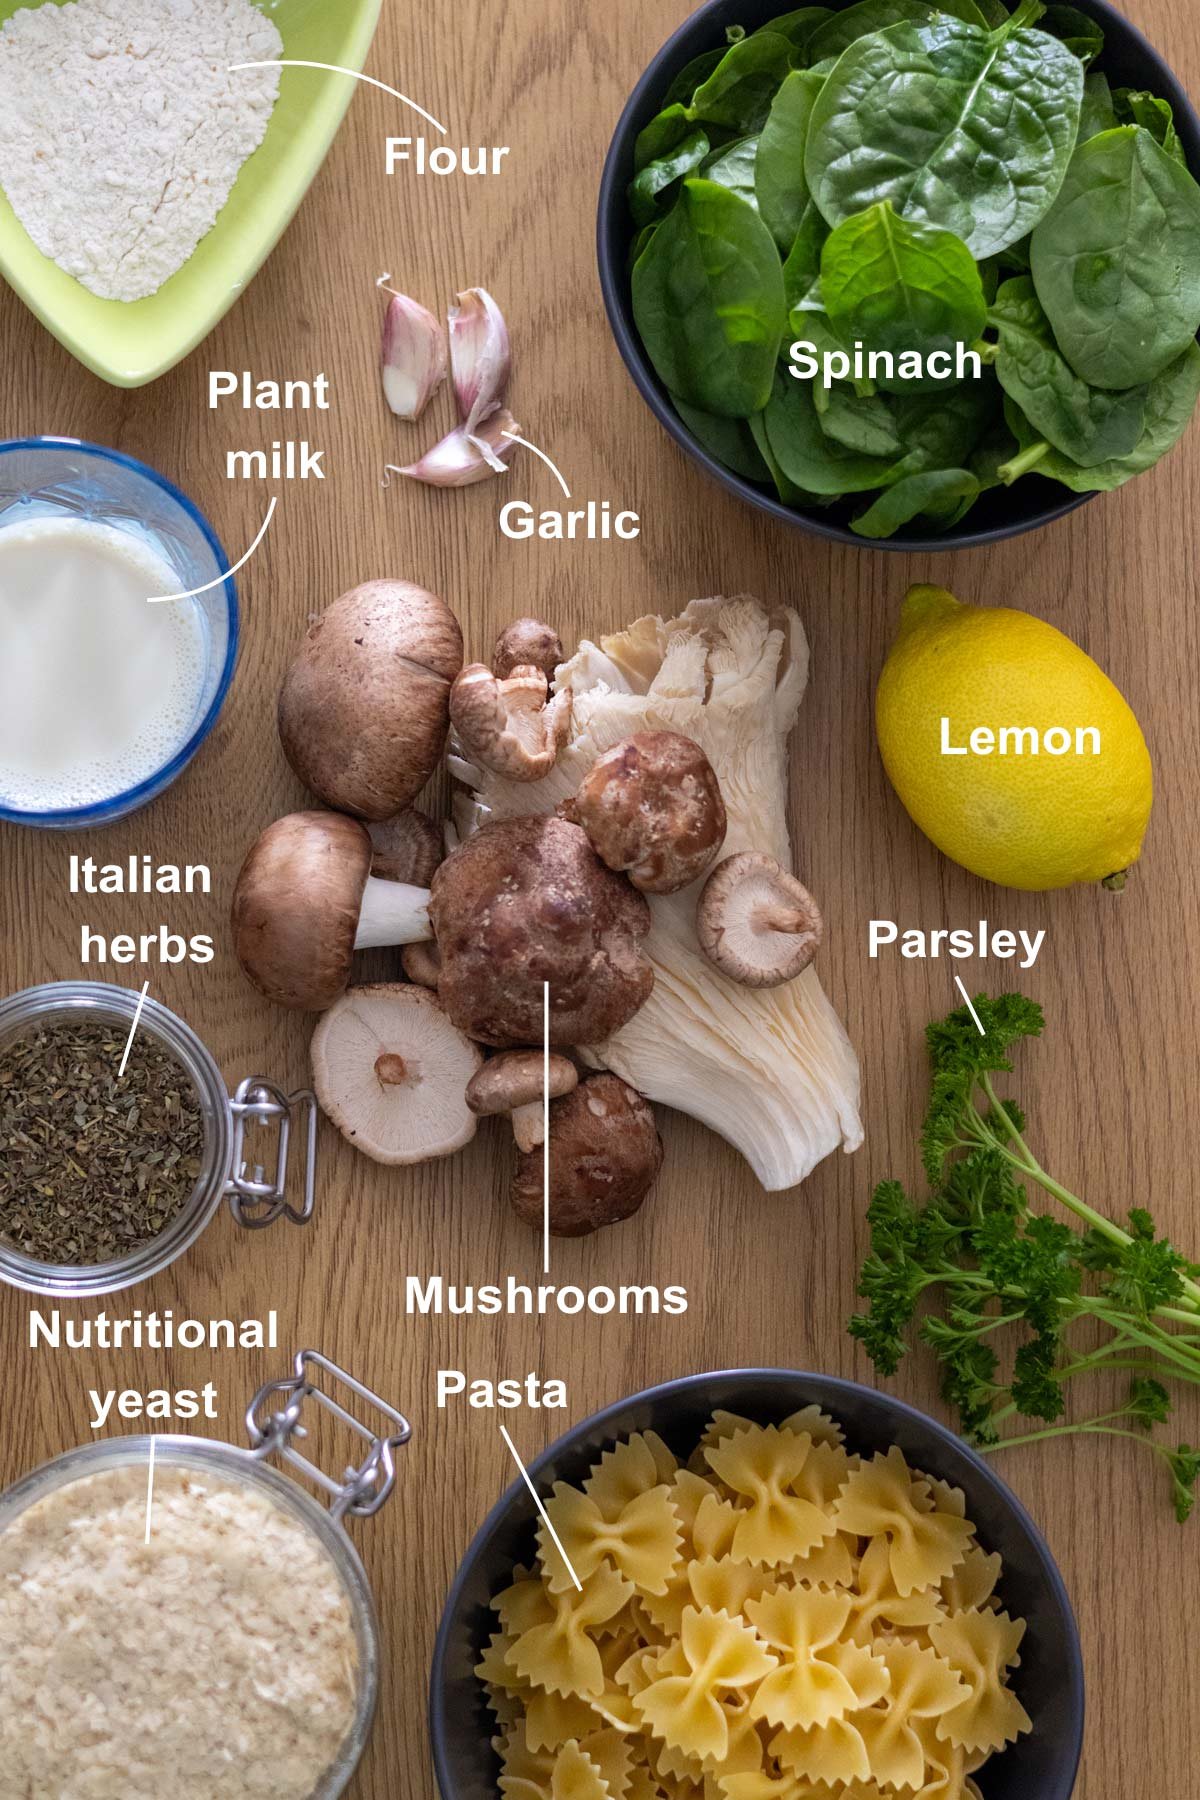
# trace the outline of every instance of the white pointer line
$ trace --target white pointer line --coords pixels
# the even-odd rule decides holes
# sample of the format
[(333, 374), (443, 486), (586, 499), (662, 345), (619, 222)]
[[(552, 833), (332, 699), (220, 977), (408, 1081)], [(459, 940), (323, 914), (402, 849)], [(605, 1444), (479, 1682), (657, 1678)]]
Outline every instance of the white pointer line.
[(544, 1236), (544, 1273), (548, 1276), (550, 1272), (551, 1243), (550, 1174), (550, 985), (547, 981), (544, 985), (543, 1137)]
[(577, 1590), (582, 1593), (582, 1585), (564, 1549), (558, 1534), (548, 1516), (544, 1506), (506, 1427), (501, 1424), (500, 1431), (554, 1543)]
[(571, 492), (565, 480), (557, 466), (543, 451), (523, 437), (513, 432), (506, 432), (502, 434), (507, 441), (514, 442), (530, 451), (542, 460), (552, 471), (559, 483), (566, 497), (571, 498)]
[(148, 1546), (151, 1540), (153, 1499), (155, 1479), (156, 1437), (152, 1435), (150, 1443), (150, 1450), (145, 1531), (144, 1543)]
[(148, 980), (143, 986), (137, 1004), (128, 1038), (118, 1073), (118, 1080), (124, 1076), (132, 1046), (148, 993), (149, 985)]
[(194, 589), (182, 593), (148, 597), (147, 603), (156, 603), (179, 600), (194, 597), (219, 587), (245, 565), (261, 543), (271, 523), (277, 504), (277, 497), (272, 495), (264, 522), (250, 546), (240, 560), (219, 577)]
[(986, 1031), (973, 1004), (961, 977), (956, 974), (954, 979), (965, 1002), (968, 1010), (981, 1036), (986, 1036)]
[(321, 62), (293, 59), (271, 59), (264, 61), (248, 62), (229, 66), (229, 72), (261, 68), (288, 67), (313, 69), (343, 74), (372, 86), (396, 98), (419, 114), (440, 133), (445, 135), (447, 128), (417, 103), (399, 91), (376, 79), (353, 69)]

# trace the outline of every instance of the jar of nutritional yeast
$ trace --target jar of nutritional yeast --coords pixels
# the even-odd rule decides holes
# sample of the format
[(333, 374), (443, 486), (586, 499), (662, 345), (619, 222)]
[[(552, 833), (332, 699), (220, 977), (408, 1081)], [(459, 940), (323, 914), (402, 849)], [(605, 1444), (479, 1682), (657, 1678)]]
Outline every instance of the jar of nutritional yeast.
[[(343, 1793), (366, 1748), (376, 1708), (380, 1662), (379, 1626), (368, 1580), (345, 1523), (377, 1514), (396, 1485), (395, 1451), (411, 1436), (406, 1418), (326, 1358), (310, 1350), (296, 1357), (292, 1375), (263, 1387), (247, 1412), (251, 1449), (196, 1437), (126, 1437), (96, 1442), (63, 1455), (0, 1495), (0, 1795), (83, 1800), (332, 1800)], [(316, 1422), (322, 1407), (367, 1443), (366, 1455), (339, 1481), (294, 1448)], [(278, 1456), (329, 1495), (329, 1507), (272, 1465)], [(369, 1406), (382, 1416), (380, 1431), (357, 1416)]]
[[(0, 1169), (0, 1280), (28, 1292), (56, 1296), (108, 1295), (150, 1278), (180, 1257), (208, 1226), (225, 1198), (239, 1226), (259, 1230), (282, 1218), (296, 1225), (307, 1223), (314, 1204), (317, 1142), (315, 1097), (307, 1089), (290, 1094), (264, 1077), (247, 1077), (231, 1095), (211, 1053), (188, 1025), (156, 1000), (125, 988), (84, 981), (35, 986), (0, 1001), (0, 1138), (7, 1166)], [(71, 1226), (73, 1206), (98, 1215), (106, 1205), (121, 1206), (120, 1188), (138, 1198), (138, 1152), (148, 1138), (152, 1119), (139, 1091), (127, 1092), (117, 1075), (126, 1043), (133, 1073), (169, 1069), (190, 1154), (167, 1213), (141, 1232), (135, 1217), (120, 1234), (93, 1232), (92, 1241), (112, 1246), (90, 1256), (69, 1246), (90, 1240), (58, 1233), (67, 1251), (44, 1248), (35, 1226)], [(121, 1179), (86, 1185), (99, 1139), (109, 1140), (122, 1133)], [(292, 1122), (304, 1125), (303, 1167), (295, 1203), (288, 1198)], [(159, 1123), (149, 1162), (170, 1154), (171, 1132)], [(255, 1159), (264, 1133), (273, 1133), (265, 1168)], [(22, 1105), (31, 1092), (38, 1103)]]

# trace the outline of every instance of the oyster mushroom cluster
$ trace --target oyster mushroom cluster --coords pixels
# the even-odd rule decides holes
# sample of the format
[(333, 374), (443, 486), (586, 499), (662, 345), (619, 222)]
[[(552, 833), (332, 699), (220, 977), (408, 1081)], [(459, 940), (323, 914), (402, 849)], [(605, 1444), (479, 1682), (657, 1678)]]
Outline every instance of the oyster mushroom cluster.
[[(720, 778), (699, 740), (680, 729), (633, 730), (586, 764), (553, 805), (572, 722), (572, 687), (558, 679), (564, 650), (552, 627), (532, 617), (515, 620), (497, 639), (490, 663), (463, 664), (462, 631), (437, 595), (407, 582), (372, 581), (340, 598), (314, 623), (284, 679), (279, 702), (280, 741), (295, 773), (326, 809), (301, 810), (271, 824), (247, 853), (231, 905), (234, 947), (247, 978), (271, 1002), (324, 1015), (312, 1040), (313, 1081), (323, 1109), (351, 1143), (383, 1164), (413, 1163), (452, 1153), (472, 1139), (480, 1116), (509, 1115), (516, 1149), (511, 1198), (518, 1215), (540, 1227), (547, 1188), (553, 1231), (577, 1236), (631, 1215), (642, 1203), (661, 1167), (662, 1147), (647, 1098), (589, 1048), (617, 1041), (653, 996), (656, 970), (647, 952), (656, 906), (666, 895), (688, 908), (693, 950), (717, 978), (751, 990), (793, 982), (821, 943), (821, 917), (808, 891), (769, 853), (742, 849), (724, 857), (729, 820)], [(451, 773), (482, 771), (515, 801), (457, 834), (413, 805), (448, 747)], [(352, 987), (353, 958), (359, 950), (395, 946), (404, 980)]]

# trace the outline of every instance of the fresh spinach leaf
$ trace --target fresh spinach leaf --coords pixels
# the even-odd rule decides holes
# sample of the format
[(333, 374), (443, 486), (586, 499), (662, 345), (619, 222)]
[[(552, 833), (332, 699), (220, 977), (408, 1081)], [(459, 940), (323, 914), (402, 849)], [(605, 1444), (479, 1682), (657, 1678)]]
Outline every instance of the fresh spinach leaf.
[(1101, 71), (1088, 73), (1085, 82), (1077, 144), (1082, 145), (1101, 133), (1113, 129), (1118, 122), (1112, 93), (1107, 78)]
[(793, 61), (797, 67), (802, 67), (808, 56), (811, 40), (815, 31), (834, 16), (832, 8), (821, 6), (806, 6), (776, 18), (760, 29), (786, 37), (793, 48)]
[(636, 140), (634, 161), (635, 175), (651, 164), (670, 154), (693, 130), (693, 125), (686, 108), (676, 103), (664, 108), (642, 129)]
[(893, 480), (932, 470), (965, 466), (999, 412), (1002, 398), (992, 370), (985, 370), (980, 380), (965, 381), (940, 394), (912, 393), (892, 398), (896, 426), (906, 453), (891, 471)]
[(1005, 416), (1019, 448), (999, 472), (1009, 485), (1025, 473), (1037, 472), (1079, 493), (1114, 490), (1153, 467), (1176, 446), (1193, 417), (1200, 394), (1200, 347), (1194, 343), (1151, 384), (1146, 402), (1144, 431), (1138, 444), (1128, 456), (1083, 469), (1058, 452), (1034, 427), (1017, 406), (1009, 402)]
[(1037, 12), (1025, 4), (1008, 23), (992, 33), (947, 16), (927, 25), (904, 23), (858, 41), (845, 52), (816, 102), (809, 132), (806, 173), (811, 193), (831, 226), (887, 198), (904, 216), (953, 230), (981, 260), (1023, 237), (1043, 215), (1062, 183), (1077, 135), (1084, 76), (1079, 60), (1057, 40), (1022, 23)]
[(899, 529), (917, 519), (927, 519), (936, 529), (947, 529), (960, 521), (980, 494), (980, 485), (974, 474), (965, 469), (948, 469), (909, 475), (884, 491), (869, 508), (852, 520), (852, 528), (858, 535), (875, 540), (890, 538)]
[(973, 0), (947, 0), (937, 7), (926, 0), (858, 0), (855, 4), (838, 13), (814, 35), (808, 47), (814, 62), (832, 57), (837, 59), (857, 40), (906, 21), (928, 24), (933, 21), (937, 13), (952, 15), (986, 30), (989, 25)]
[(694, 128), (671, 151), (648, 164), (636, 175), (628, 190), (629, 205), (635, 223), (640, 226), (652, 223), (661, 212), (663, 198), (678, 180), (698, 167), (710, 153), (709, 139), (702, 128)]
[(664, 98), (663, 108), (668, 111), (675, 103), (686, 107), (690, 104), (697, 89), (713, 72), (720, 63), (726, 52), (722, 47), (699, 55), (688, 63), (674, 79)]
[(816, 503), (816, 497), (811, 495), (788, 479), (776, 459), (767, 435), (764, 412), (753, 416), (748, 423), (755, 445), (769, 470), (780, 500), (790, 506), (804, 506)]
[(759, 451), (748, 421), (718, 417), (695, 408), (677, 396), (672, 396), (676, 411), (699, 442), (727, 468), (749, 480), (766, 483), (772, 479), (771, 470)]
[(760, 213), (784, 253), (794, 244), (809, 202), (804, 163), (809, 121), (823, 79), (806, 71), (794, 71), (786, 77), (775, 97), (758, 142), (755, 181)]
[(898, 356), (912, 350), (925, 356), (976, 341), (987, 322), (987, 307), (976, 262), (964, 243), (948, 231), (899, 217), (886, 200), (841, 223), (827, 239), (821, 258), (821, 295), (832, 326), (848, 349), (860, 340), (874, 350)]
[(739, 140), (713, 153), (703, 165), (700, 172), (705, 178), (738, 193), (757, 211), (758, 203), (755, 186), (755, 168), (759, 137), (751, 136)]
[(1105, 41), (1103, 31), (1097, 22), (1074, 6), (1063, 4), (1050, 4), (1039, 22), (1042, 29), (1058, 39), (1087, 67), (1103, 52)]
[(1091, 387), (1076, 374), (1058, 347), (1031, 278), (1021, 276), (1002, 285), (989, 317), (1000, 333), (995, 370), (1002, 386), (1044, 438), (1074, 462), (1085, 467), (1130, 454), (1138, 442), (1144, 428), (1147, 394), (1145, 385), (1114, 393)]
[(820, 426), (825, 435), (844, 447), (869, 456), (895, 460), (903, 454), (903, 448), (892, 412), (885, 398), (879, 395), (859, 396), (847, 384), (837, 383), (826, 395), (814, 386), (813, 395), (817, 407)]
[(642, 228), (633, 238), (628, 255), (628, 269), (631, 275), (637, 261), (648, 245), (653, 236), (656, 229), (656, 222)]
[(828, 235), (828, 228), (815, 203), (810, 200), (805, 207), (796, 236), (783, 266), (786, 305), (790, 314), (819, 282), (822, 249)]
[(889, 478), (895, 459), (868, 456), (836, 443), (823, 433), (810, 384), (778, 372), (765, 413), (766, 436), (774, 457), (787, 479), (806, 492), (836, 497), (850, 493), (867, 491), (884, 485)]
[(1077, 149), (1059, 197), (1033, 234), (1031, 260), (1034, 283), (1061, 350), (1079, 377), (1097, 388), (1129, 388), (1150, 381), (1178, 358), (1200, 329), (1200, 185), (1141, 127), (1127, 126), (1099, 135)]
[(762, 129), (776, 91), (791, 68), (791, 46), (787, 38), (767, 30), (733, 44), (710, 75), (696, 91), (687, 112), (689, 120), (729, 127), (746, 135)]
[(767, 402), (786, 321), (782, 270), (774, 242), (752, 206), (742, 196), (713, 182), (691, 177), (684, 181), (679, 201), (657, 230), (633, 271), (633, 311), (642, 341), (659, 376), (670, 391), (696, 407), (722, 417), (743, 418), (762, 410)]
[(1173, 108), (1168, 101), (1144, 91), (1122, 89), (1113, 94), (1114, 123), (1142, 125), (1160, 146), (1179, 163), (1187, 167), (1186, 156), (1175, 125)]

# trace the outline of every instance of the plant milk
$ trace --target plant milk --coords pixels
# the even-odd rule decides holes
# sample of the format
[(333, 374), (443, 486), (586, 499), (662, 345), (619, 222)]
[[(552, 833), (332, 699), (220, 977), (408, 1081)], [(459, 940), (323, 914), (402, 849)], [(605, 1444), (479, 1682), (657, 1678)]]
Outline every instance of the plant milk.
[(112, 799), (154, 776), (183, 747), (197, 722), (206, 677), (206, 648), (201, 612), (193, 599), (148, 604), (149, 596), (180, 593), (183, 585), (162, 557), (144, 540), (108, 525), (67, 517), (44, 517), (0, 526), (0, 804), (14, 811), (72, 810)]

